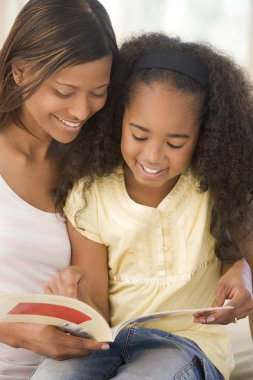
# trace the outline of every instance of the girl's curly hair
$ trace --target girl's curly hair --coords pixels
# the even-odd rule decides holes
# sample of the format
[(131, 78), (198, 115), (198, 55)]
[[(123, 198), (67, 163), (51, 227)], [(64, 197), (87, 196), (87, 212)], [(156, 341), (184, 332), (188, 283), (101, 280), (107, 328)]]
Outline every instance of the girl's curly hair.
[[(96, 176), (102, 176), (110, 174), (122, 161), (120, 149), (121, 129), (124, 108), (130, 103), (136, 85), (143, 83), (149, 84), (155, 81), (162, 81), (184, 92), (192, 93), (199, 98), (199, 117), (201, 128), (199, 139), (191, 164), (193, 173), (199, 181), (200, 191), (210, 191), (212, 206), (211, 232), (215, 238), (216, 243), (215, 250), (218, 257), (224, 261), (234, 261), (243, 255), (238, 246), (238, 240), (243, 241), (251, 224), (251, 205), (253, 185), (253, 97), (251, 84), (246, 74), (229, 58), (206, 44), (184, 42), (177, 38), (172, 38), (160, 33), (149, 33), (133, 37), (124, 42), (120, 50), (120, 66), (110, 86), (108, 99), (105, 107), (90, 120), (78, 137), (70, 146), (63, 164), (61, 182), (55, 193), (57, 207), (62, 210), (69, 190), (78, 179), (85, 176), (87, 180), (84, 191), (88, 189)], [(209, 82), (207, 89), (203, 89), (198, 83), (182, 74), (165, 69), (145, 69), (131, 73), (131, 67), (143, 53), (157, 48), (170, 49), (198, 58), (207, 71)]]

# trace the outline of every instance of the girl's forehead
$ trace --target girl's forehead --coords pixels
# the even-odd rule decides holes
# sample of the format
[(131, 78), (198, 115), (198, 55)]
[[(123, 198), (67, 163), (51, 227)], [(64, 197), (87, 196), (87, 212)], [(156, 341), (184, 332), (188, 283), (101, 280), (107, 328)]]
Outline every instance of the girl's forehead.
[(136, 82), (132, 89), (129, 93), (126, 106), (129, 107), (138, 104), (136, 103), (149, 104), (147, 107), (147, 112), (152, 112), (152, 110), (160, 105), (160, 103), (164, 104), (164, 108), (168, 107), (168, 112), (171, 104), (173, 108), (178, 105), (183, 109), (187, 108), (194, 118), (199, 119), (205, 101), (205, 97), (203, 92), (191, 92), (190, 90), (176, 87), (175, 84), (168, 81), (154, 80), (147, 82), (142, 81)]
[(156, 118), (166, 118), (168, 117), (178, 119), (184, 115), (192, 119), (196, 118), (196, 105), (195, 95), (186, 93), (174, 88), (169, 87), (160, 83), (154, 83), (150, 85), (143, 84), (136, 89), (132, 98), (131, 98), (127, 108), (132, 114), (137, 114), (148, 115), (146, 117), (151, 119)]
[(174, 100), (182, 100), (185, 104), (192, 105), (199, 99), (199, 96), (194, 93), (175, 87), (173, 84), (167, 82), (159, 81), (153, 81), (149, 83), (141, 82), (135, 84), (130, 92), (131, 94), (129, 98), (130, 102), (133, 100), (134, 102), (138, 98), (149, 98), (154, 100), (159, 97), (161, 97), (165, 100), (169, 101), (169, 99)]

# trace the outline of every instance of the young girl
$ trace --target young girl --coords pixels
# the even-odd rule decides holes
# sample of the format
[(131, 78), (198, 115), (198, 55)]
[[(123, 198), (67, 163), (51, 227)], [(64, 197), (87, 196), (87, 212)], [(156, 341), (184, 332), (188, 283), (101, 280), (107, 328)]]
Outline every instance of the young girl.
[[(67, 158), (68, 147), (78, 134), (85, 136), (84, 124), (92, 125), (95, 113), (101, 109), (106, 100), (112, 62), (114, 66), (118, 55), (115, 38), (108, 15), (98, 0), (30, 0), (20, 12), (0, 53), (0, 202), (1, 206), (0, 223), (0, 293), (42, 293), (44, 283), (70, 263), (70, 247), (65, 220), (56, 216), (52, 189), (57, 186), (62, 159)], [(41, 326), (37, 324), (14, 324), (0, 323), (0, 379), (26, 380), (44, 355), (56, 358), (66, 358), (87, 355), (86, 349), (93, 350), (102, 348), (102, 344), (67, 335), (51, 326)]]
[[(85, 173), (85, 178), (78, 181), (70, 193), (64, 210), (67, 216), (72, 249), (73, 264), (85, 270), (88, 277), (90, 298), (114, 326), (137, 315), (172, 309), (207, 307), (212, 303), (220, 276), (221, 262), (232, 263), (241, 258), (243, 246), (251, 221), (249, 210), (253, 185), (253, 100), (250, 86), (243, 73), (231, 61), (212, 49), (200, 44), (188, 43), (160, 34), (147, 34), (124, 43), (121, 49), (121, 67), (116, 76), (108, 106), (101, 118), (95, 144), (100, 147), (100, 155), (93, 153), (93, 145), (82, 151), (84, 165), (81, 173), (77, 164), (65, 166), (67, 181), (58, 192), (58, 204), (63, 204), (65, 195), (72, 182)], [(98, 351), (85, 358), (68, 360), (60, 363), (53, 360), (46, 360), (35, 373), (32, 380), (107, 379), (185, 379), (190, 380), (217, 379), (229, 379), (232, 363), (229, 340), (223, 326), (194, 323), (193, 318), (177, 316), (126, 329), (120, 333), (108, 351)], [(63, 278), (48, 284), (47, 291), (56, 294)], [(76, 267), (76, 281), (66, 281), (71, 293), (82, 276)], [(81, 142), (74, 148), (81, 151)], [(107, 291), (109, 295), (110, 314), (108, 303)]]

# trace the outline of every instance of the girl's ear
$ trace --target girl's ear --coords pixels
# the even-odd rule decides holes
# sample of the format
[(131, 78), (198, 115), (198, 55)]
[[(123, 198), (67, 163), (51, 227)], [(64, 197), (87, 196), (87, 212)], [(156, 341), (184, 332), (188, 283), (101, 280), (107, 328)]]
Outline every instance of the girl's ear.
[(19, 62), (13, 62), (12, 65), (12, 73), (14, 80), (17, 85), (17, 86), (21, 85), (24, 80), (26, 75), (27, 67), (23, 64)]

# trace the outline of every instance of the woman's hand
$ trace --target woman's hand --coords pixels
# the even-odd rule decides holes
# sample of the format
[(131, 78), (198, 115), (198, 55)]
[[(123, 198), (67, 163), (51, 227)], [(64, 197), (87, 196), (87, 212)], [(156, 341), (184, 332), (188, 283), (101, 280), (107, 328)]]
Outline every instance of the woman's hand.
[[(50, 357), (57, 360), (62, 360), (75, 357), (87, 356), (93, 351), (109, 349), (109, 345), (106, 343), (97, 342), (93, 340), (72, 335), (62, 331), (55, 326), (45, 325), (34, 323), (0, 323), (0, 341), (15, 348), (23, 348), (44, 356)], [(71, 266), (56, 275), (45, 285), (44, 289), (45, 293), (49, 294), (62, 295), (80, 299), (94, 307), (95, 306), (90, 299), (88, 290), (89, 286), (86, 274), (80, 267), (75, 266)]]
[(202, 315), (197, 312), (194, 316), (194, 321), (198, 323), (213, 324), (228, 324), (237, 320), (245, 317), (253, 313), (253, 304), (252, 281), (251, 270), (246, 260), (241, 259), (232, 265), (223, 264), (223, 274), (220, 279), (217, 287), (214, 300), (211, 306), (223, 306), (226, 300), (226, 305), (234, 307), (232, 309), (213, 312), (207, 315)]
[(41, 355), (53, 358), (57, 360), (62, 360), (75, 357), (88, 356), (92, 351), (101, 350), (109, 349), (109, 344), (98, 342), (92, 340), (74, 336), (66, 333), (53, 326), (27, 323), (0, 323), (0, 341), (15, 348), (23, 348), (34, 352)]

